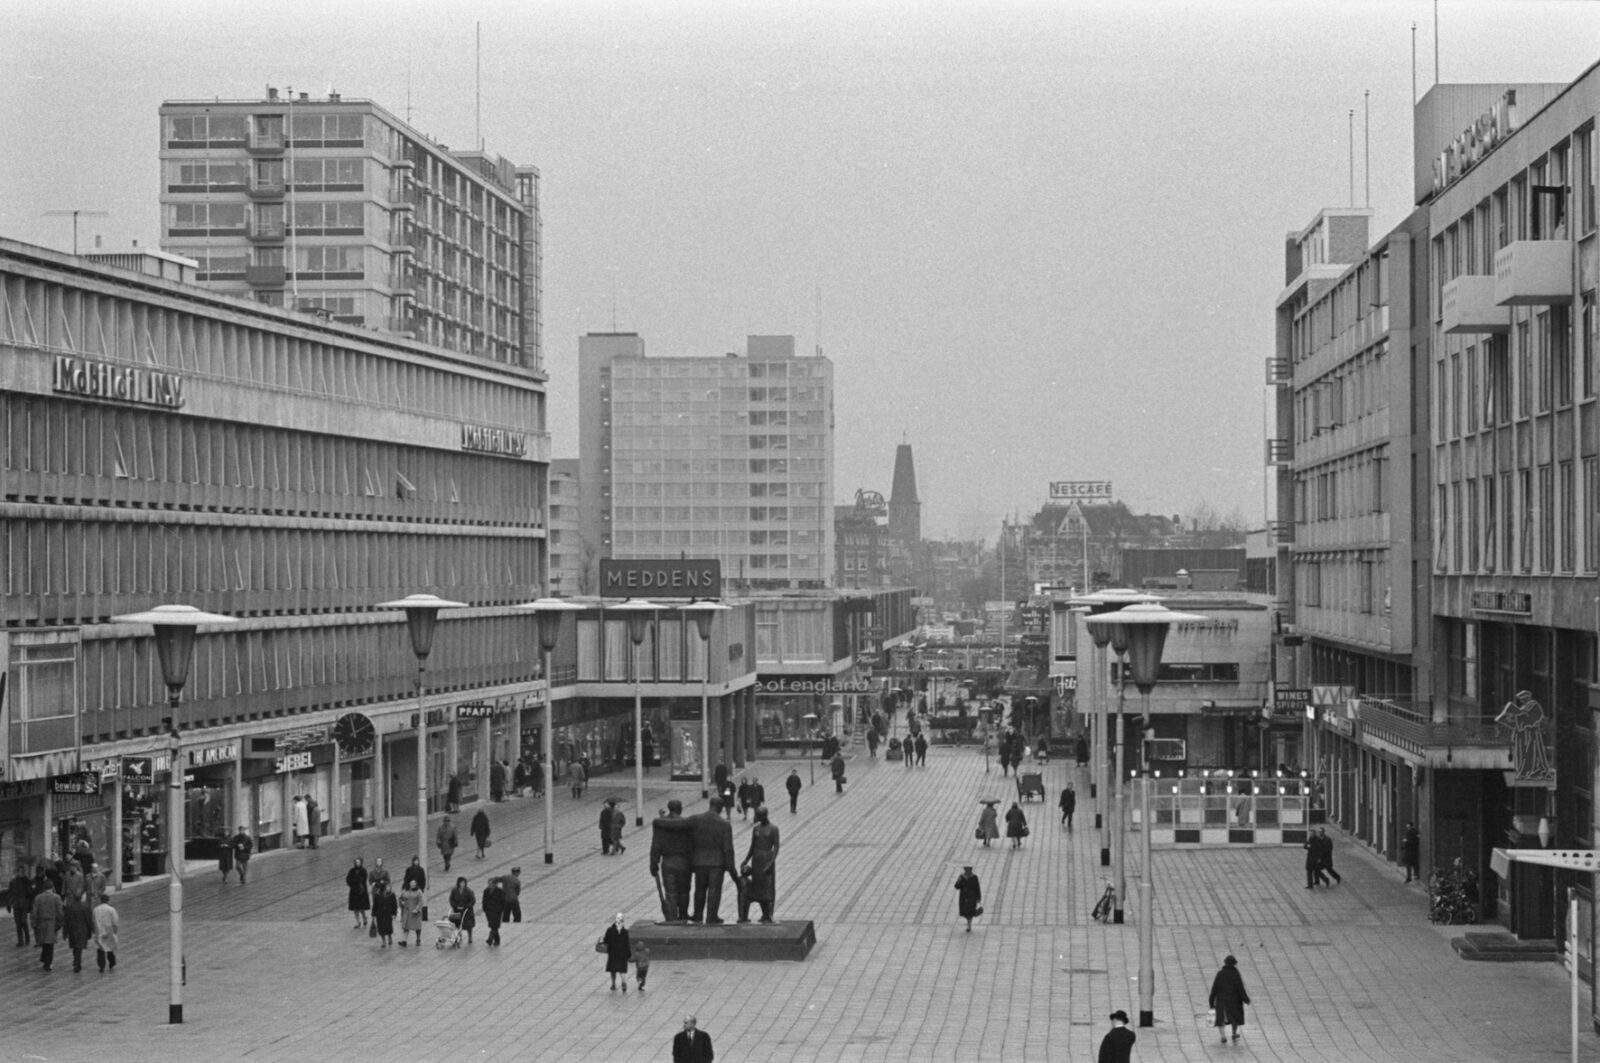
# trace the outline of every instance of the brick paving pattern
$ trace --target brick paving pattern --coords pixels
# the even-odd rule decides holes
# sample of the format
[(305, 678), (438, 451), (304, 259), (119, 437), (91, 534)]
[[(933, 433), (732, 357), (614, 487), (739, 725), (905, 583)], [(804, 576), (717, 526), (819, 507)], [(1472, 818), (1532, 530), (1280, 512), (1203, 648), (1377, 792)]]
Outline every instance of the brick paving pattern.
[[(796, 764), (809, 785), (810, 764), (780, 757), (755, 764), (781, 832), (777, 917), (814, 919), (819, 943), (805, 963), (656, 962), (645, 994), (612, 992), (592, 944), (617, 910), (646, 921), (659, 912), (648, 870), (648, 829), (627, 828), (625, 856), (601, 857), (593, 821), (605, 797), (621, 796), (632, 821), (632, 776), (598, 777), (580, 800), (558, 786), (556, 864), (543, 864), (543, 802), (526, 797), (488, 806), (495, 842), (482, 862), (467, 847), (446, 877), (436, 852), (428, 854), (430, 914), (437, 918), (458, 872), (481, 894), (488, 877), (522, 866), (524, 923), (506, 926), (502, 949), (485, 949), (482, 917), (472, 947), (439, 952), (426, 926), (423, 949), (382, 949), (348, 921), (343, 876), (353, 856), (383, 857), (398, 882), (415, 837), (405, 818), (307, 850), (257, 855), (243, 888), (207, 867), (186, 879), (186, 1024), (167, 1026), (167, 891), (159, 881), (135, 885), (114, 898), (125, 928), (115, 974), (74, 973), (64, 946), (51, 973), (40, 972), (35, 950), (14, 948), (0, 971), (5, 1010), (0, 1059), (218, 1061), (549, 1059), (627, 1063), (670, 1059), (670, 1040), (690, 1010), (712, 1034), (720, 1061), (1092, 1060), (1112, 1009), (1138, 1014), (1137, 835), (1130, 835), (1127, 923), (1098, 925), (1088, 915), (1107, 878), (1083, 779), (1075, 833), (1059, 829), (1055, 799), (1076, 768), (1059, 760), (1044, 768), (1047, 801), (1025, 803), (1033, 835), (1014, 853), (1004, 838), (986, 851), (973, 837), (981, 797), (1015, 800), (1016, 784), (974, 748), (933, 747), (926, 768), (910, 769), (854, 751), (846, 794), (837, 796), (823, 764), (790, 815), (781, 780)], [(1456, 929), (1430, 926), (1420, 886), (1402, 886), (1398, 872), (1340, 836), (1336, 856), (1344, 884), (1305, 892), (1300, 849), (1156, 850), (1156, 1027), (1138, 1031), (1135, 1060), (1515, 1061), (1568, 1059), (1566, 972), (1557, 964), (1465, 963), (1449, 947)], [(1240, 1044), (1218, 1045), (1205, 1004), (1211, 976), (1227, 952), (1236, 954), (1253, 1002)], [(956, 915), (955, 877), (969, 861), (983, 880), (985, 914), (970, 935)], [(646, 780), (647, 817), (674, 795), (692, 812), (704, 808), (697, 786), (658, 778)], [(752, 823), (734, 817), (736, 847), (743, 857)], [(1600, 1057), (1600, 1038), (1584, 1033), (1583, 1059)]]

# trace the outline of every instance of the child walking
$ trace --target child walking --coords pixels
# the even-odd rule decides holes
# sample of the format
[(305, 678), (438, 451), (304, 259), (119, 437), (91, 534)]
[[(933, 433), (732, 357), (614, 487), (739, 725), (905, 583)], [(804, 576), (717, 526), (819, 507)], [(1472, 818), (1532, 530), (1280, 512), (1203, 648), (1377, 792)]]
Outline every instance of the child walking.
[(645, 991), (650, 964), (650, 951), (648, 945), (640, 944), (633, 947), (633, 958), (636, 969), (637, 988), (641, 993)]

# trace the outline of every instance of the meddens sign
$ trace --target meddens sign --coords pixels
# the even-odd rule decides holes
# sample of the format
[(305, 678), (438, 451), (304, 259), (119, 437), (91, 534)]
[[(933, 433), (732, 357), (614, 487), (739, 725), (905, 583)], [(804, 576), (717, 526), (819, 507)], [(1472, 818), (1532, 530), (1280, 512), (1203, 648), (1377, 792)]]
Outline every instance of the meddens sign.
[(639, 560), (600, 559), (600, 594), (606, 597), (655, 597), (716, 598), (721, 596), (720, 559)]
[(54, 367), (53, 390), (58, 393), (129, 402), (177, 409), (184, 406), (183, 379), (173, 374), (140, 368), (119, 366), (67, 356), (57, 356)]
[(1050, 483), (1050, 499), (1113, 498), (1111, 481), (1064, 481)]

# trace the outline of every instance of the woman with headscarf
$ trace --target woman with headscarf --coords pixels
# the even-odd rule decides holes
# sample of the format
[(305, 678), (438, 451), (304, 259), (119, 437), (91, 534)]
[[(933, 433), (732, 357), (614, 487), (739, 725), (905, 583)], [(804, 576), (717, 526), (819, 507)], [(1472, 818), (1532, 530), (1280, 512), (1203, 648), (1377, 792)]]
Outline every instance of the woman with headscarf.
[(476, 923), (475, 911), (476, 895), (469, 885), (466, 877), (458, 877), (456, 885), (449, 894), (449, 899), (452, 915), (459, 917), (458, 927), (466, 934), (468, 944), (472, 944), (472, 930)]
[(1014, 802), (1006, 814), (1006, 836), (1012, 840), (1012, 849), (1021, 848), (1022, 838), (1029, 834), (1025, 815), (1018, 802)]
[(994, 802), (984, 802), (982, 808), (976, 836), (981, 840), (984, 847), (990, 847), (991, 842), (999, 838), (998, 816)]
[(1213, 980), (1208, 1003), (1215, 1011), (1215, 1027), (1219, 1029), (1222, 1043), (1227, 1043), (1228, 1037), (1220, 1032), (1224, 1025), (1232, 1025), (1232, 1040), (1237, 1042), (1239, 1038), (1239, 1029), (1244, 1023), (1244, 1007), (1250, 1000), (1237, 966), (1237, 959), (1232, 955), (1228, 955)]
[(421, 882), (408, 874), (403, 881), (402, 890), (398, 898), (398, 903), (401, 915), (401, 934), (400, 947), (407, 947), (406, 935), (414, 933), (416, 945), (420, 948), (423, 923), (422, 912), (425, 900)]
[(613, 922), (606, 930), (602, 939), (606, 956), (606, 970), (611, 978), (611, 991), (618, 989), (617, 981), (620, 974), (622, 992), (626, 993), (628, 989), (627, 980), (628, 964), (631, 958), (631, 945), (623, 914), (618, 912)]
[(389, 948), (393, 943), (395, 917), (398, 912), (398, 899), (390, 889), (386, 880), (381, 880), (372, 888), (372, 925), (381, 943), (380, 948)]
[(352, 912), (355, 920), (353, 928), (360, 928), (367, 925), (370, 906), (369, 891), (369, 877), (362, 858), (358, 856), (354, 858), (353, 866), (348, 871), (345, 880), (348, 892), (347, 909)]
[(971, 865), (965, 865), (961, 874), (955, 882), (954, 887), (958, 892), (958, 915), (967, 921), (966, 931), (970, 933), (973, 919), (982, 915), (983, 910), (981, 906), (982, 894), (980, 881), (974, 872)]

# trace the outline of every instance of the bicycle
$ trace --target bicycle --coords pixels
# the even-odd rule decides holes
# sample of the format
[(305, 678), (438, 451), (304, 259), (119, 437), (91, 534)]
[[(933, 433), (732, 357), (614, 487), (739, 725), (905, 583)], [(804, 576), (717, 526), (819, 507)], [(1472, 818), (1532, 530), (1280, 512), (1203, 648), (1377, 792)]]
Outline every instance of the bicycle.
[(1115, 899), (1115, 886), (1108, 882), (1104, 892), (1092, 910), (1091, 917), (1097, 921), (1104, 922), (1111, 917)]

